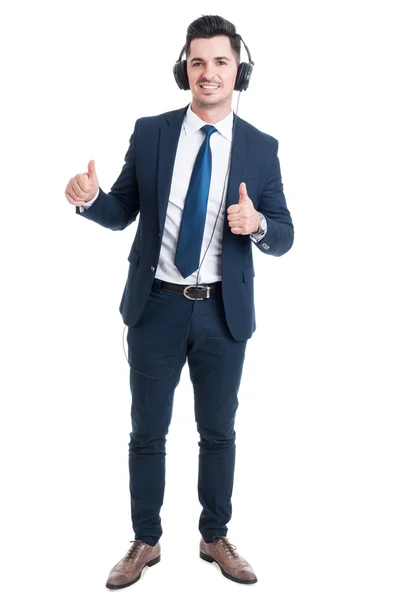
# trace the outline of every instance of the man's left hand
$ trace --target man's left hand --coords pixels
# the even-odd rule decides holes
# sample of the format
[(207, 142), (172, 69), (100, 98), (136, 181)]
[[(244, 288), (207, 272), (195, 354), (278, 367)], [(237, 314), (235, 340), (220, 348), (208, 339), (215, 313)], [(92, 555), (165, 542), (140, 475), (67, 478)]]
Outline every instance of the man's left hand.
[(247, 193), (246, 183), (242, 182), (239, 187), (239, 203), (229, 206), (227, 210), (228, 222), (232, 233), (237, 234), (246, 235), (258, 232), (260, 214), (254, 207), (252, 202)]

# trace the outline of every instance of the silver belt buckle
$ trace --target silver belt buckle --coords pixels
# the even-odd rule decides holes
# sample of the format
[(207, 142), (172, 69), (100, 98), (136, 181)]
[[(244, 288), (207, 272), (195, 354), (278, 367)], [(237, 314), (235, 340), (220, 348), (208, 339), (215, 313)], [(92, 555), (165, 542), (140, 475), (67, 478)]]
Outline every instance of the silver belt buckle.
[(206, 289), (207, 291), (206, 299), (207, 298), (210, 298), (210, 288), (211, 287), (202, 285), (198, 284), (200, 285), (189, 285), (184, 288), (183, 291), (184, 296), (188, 299), (195, 300), (204, 300), (205, 298), (193, 298), (187, 295), (187, 292), (188, 288), (197, 288)]

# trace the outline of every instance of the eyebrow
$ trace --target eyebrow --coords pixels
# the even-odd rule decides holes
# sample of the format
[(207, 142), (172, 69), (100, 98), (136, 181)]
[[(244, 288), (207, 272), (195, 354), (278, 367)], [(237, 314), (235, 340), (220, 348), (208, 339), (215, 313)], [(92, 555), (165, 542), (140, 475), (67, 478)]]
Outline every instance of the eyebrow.
[[(225, 56), (216, 56), (218, 57), (215, 57), (212, 59), (217, 61), (220, 60), (225, 60), (230, 61), (230, 58), (229, 58)], [(190, 62), (192, 63), (193, 62), (197, 61), (204, 62), (204, 59), (199, 57), (194, 57), (196, 58), (192, 58)]]

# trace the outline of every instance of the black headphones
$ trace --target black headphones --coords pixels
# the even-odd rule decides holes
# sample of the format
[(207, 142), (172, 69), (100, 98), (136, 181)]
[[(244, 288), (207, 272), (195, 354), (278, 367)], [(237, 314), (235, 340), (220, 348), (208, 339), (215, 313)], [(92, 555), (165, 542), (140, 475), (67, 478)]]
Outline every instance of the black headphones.
[[(243, 39), (239, 36), (246, 50), (249, 59), (249, 63), (243, 62), (240, 63), (236, 77), (234, 90), (239, 91), (247, 90), (249, 83), (254, 64), (251, 58), (250, 52)], [(186, 60), (181, 60), (183, 54), (185, 50), (186, 46), (185, 44), (178, 59), (173, 67), (173, 71), (176, 82), (179, 88), (183, 90), (188, 90), (190, 89), (188, 77), (187, 73)]]

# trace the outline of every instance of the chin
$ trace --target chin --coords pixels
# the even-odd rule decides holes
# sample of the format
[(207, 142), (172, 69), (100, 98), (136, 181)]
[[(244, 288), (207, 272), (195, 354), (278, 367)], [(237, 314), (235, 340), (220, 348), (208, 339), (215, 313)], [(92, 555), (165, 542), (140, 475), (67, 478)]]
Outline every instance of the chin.
[(196, 104), (204, 106), (214, 106), (220, 104), (221, 104), (227, 99), (223, 96), (214, 94), (204, 95), (206, 94), (201, 94), (197, 95), (196, 92), (193, 96), (194, 101), (195, 99)]
[(214, 105), (219, 103), (220, 101), (220, 99), (209, 97), (195, 97), (195, 100), (197, 104), (208, 105)]

